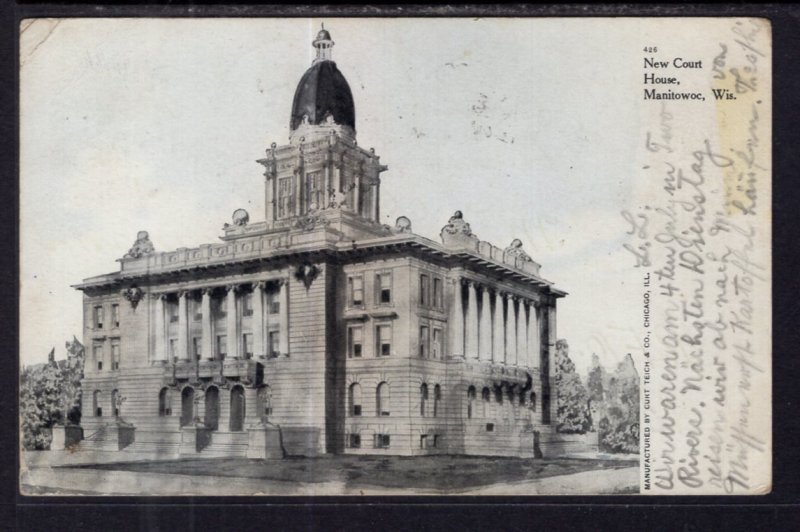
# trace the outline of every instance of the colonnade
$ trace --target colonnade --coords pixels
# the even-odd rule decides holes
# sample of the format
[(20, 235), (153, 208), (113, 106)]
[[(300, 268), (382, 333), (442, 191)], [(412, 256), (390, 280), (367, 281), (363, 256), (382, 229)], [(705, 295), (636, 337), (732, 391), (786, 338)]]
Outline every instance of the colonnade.
[[(454, 282), (454, 298), (450, 314), (450, 351), (453, 356), (476, 360), (526, 367), (538, 367), (540, 363), (542, 324), (548, 317), (549, 311), (537, 301), (488, 286), (472, 280), (459, 279)], [(466, 285), (466, 297), (464, 297), (462, 286)]]
[[(154, 293), (155, 305), (154, 317), (155, 341), (153, 361), (168, 361), (170, 333), (167, 311), (167, 300), (174, 295), (178, 299), (177, 340), (176, 358), (180, 361), (193, 360), (190, 332), (189, 299), (201, 294), (200, 308), (202, 332), (200, 338), (202, 359), (213, 360), (218, 358), (217, 347), (214, 342), (217, 335), (226, 335), (226, 358), (239, 359), (244, 357), (242, 336), (246, 333), (252, 334), (253, 357), (267, 355), (268, 331), (274, 328), (267, 318), (266, 292), (268, 284), (278, 284), (278, 320), (279, 354), (288, 354), (289, 304), (288, 283), (285, 279), (178, 290)], [(244, 328), (244, 314), (239, 303), (242, 294), (252, 290), (252, 316), (247, 319), (249, 327)], [(221, 328), (212, 312), (212, 299), (221, 294), (220, 309), (225, 311), (224, 324)]]

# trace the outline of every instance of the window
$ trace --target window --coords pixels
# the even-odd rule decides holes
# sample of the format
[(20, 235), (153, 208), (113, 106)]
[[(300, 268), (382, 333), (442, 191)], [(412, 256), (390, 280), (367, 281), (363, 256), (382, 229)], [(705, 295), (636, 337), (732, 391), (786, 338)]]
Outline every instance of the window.
[(227, 335), (217, 335), (217, 355), (218, 359), (223, 359), (227, 354)]
[(170, 339), (169, 340), (169, 354), (172, 359), (175, 359), (177, 356), (177, 339), (172, 338)]
[(242, 341), (245, 358), (249, 359), (253, 357), (253, 337), (252, 333), (244, 333), (242, 337)]
[(93, 392), (93, 410), (96, 417), (102, 417), (101, 393), (98, 389)]
[(323, 202), (323, 186), (320, 172), (311, 172), (306, 175), (306, 209), (307, 211), (319, 209), (324, 207)]
[(434, 278), (433, 283), (433, 305), (435, 308), (442, 309), (443, 307), (443, 287), (441, 278)]
[(442, 328), (432, 328), (432, 337), (431, 354), (432, 358), (436, 359), (441, 358), (442, 354)]
[(420, 449), (426, 449), (428, 446), (427, 442), (428, 438), (428, 434), (424, 434), (420, 435)]
[(359, 325), (358, 327), (352, 327), (348, 329), (348, 358), (362, 358), (363, 330)]
[(469, 386), (467, 394), (467, 418), (470, 419), (473, 417), (473, 405), (475, 398), (476, 394), (476, 390), (474, 386)]
[(491, 395), (490, 391), (488, 387), (484, 387), (482, 391), (483, 418), (488, 416), (488, 406), (491, 399)]
[(103, 346), (100, 344), (95, 344), (93, 347), (93, 358), (97, 366), (97, 370), (102, 370), (103, 354), (102, 349), (103, 351)]
[(487, 423), (486, 426), (486, 432), (493, 432), (494, 430), (494, 424), (492, 423)]
[(356, 417), (362, 415), (361, 396), (361, 386), (357, 383), (352, 383), (349, 388), (349, 392), (350, 414)]
[(111, 309), (111, 318), (113, 326), (113, 327), (118, 328), (120, 324), (119, 305), (117, 304), (112, 304)]
[(440, 440), (440, 436), (439, 434), (435, 434), (433, 437), (433, 447), (438, 449)]
[(280, 331), (270, 331), (268, 335), (268, 351), (271, 357), (279, 357)]
[(111, 370), (118, 370), (120, 361), (120, 346), (119, 341), (113, 341), (111, 344), (112, 365)]
[(169, 389), (165, 387), (166, 388), (162, 388), (159, 394), (159, 416), (171, 416), (171, 398), (170, 394)]
[(112, 413), (113, 417), (119, 417), (119, 395), (118, 390), (114, 389), (111, 395)]
[(278, 211), (278, 217), (283, 218), (289, 216), (293, 213), (292, 177), (289, 177), (278, 179), (278, 193), (277, 197)]
[(267, 293), (267, 301), (268, 313), (274, 315), (279, 314), (280, 310), (280, 304), (279, 295), (278, 291), (273, 290), (273, 291)]
[(247, 292), (242, 294), (242, 316), (244, 317), (253, 316), (253, 292)]
[(201, 321), (203, 316), (202, 313), (202, 303), (195, 299), (191, 300), (191, 311), (194, 321)]
[(494, 391), (495, 398), (495, 402), (501, 405), (503, 404), (503, 399), (502, 388), (497, 387)]
[(179, 321), (179, 308), (177, 302), (169, 302), (167, 305), (167, 310), (169, 318), (169, 323), (174, 323)]
[(95, 329), (103, 329), (104, 315), (104, 310), (102, 306), (95, 306), (94, 309), (94, 325)]
[(379, 416), (390, 416), (390, 390), (387, 382), (381, 382), (377, 388), (376, 396), (377, 400), (376, 411)]
[(100, 359), (97, 363), (97, 367), (98, 371), (102, 370), (103, 368), (103, 361), (101, 360)]
[(437, 417), (439, 413), (441, 398), (441, 389), (439, 384), (436, 384), (434, 388), (434, 398), (433, 413), (433, 417)]
[(349, 434), (348, 437), (348, 447), (350, 448), (354, 448), (356, 449), (361, 447), (361, 438), (360, 434)]
[(390, 304), (392, 301), (391, 291), (392, 279), (391, 273), (380, 273), (376, 275), (376, 303), (380, 305)]
[(386, 434), (375, 434), (375, 439), (374, 444), (375, 448), (390, 448), (390, 435)]
[(425, 358), (429, 357), (429, 345), (430, 341), (429, 332), (429, 326), (420, 326), (419, 345), (419, 356)]
[(227, 314), (224, 303), (224, 299), (220, 297), (212, 298), (212, 304), (213, 314), (215, 319), (222, 319), (226, 318)]
[(531, 392), (530, 397), (530, 404), (529, 406), (531, 410), (535, 412), (537, 407), (536, 400), (536, 394), (535, 392)]
[(423, 306), (430, 306), (430, 279), (428, 275), (422, 274), (420, 277), (420, 287), (419, 304)]
[(349, 280), (350, 306), (363, 306), (363, 277), (359, 276), (354, 277), (350, 277)]
[(391, 352), (391, 325), (385, 324), (376, 326), (376, 350), (377, 356), (390, 356)]
[(421, 417), (426, 417), (426, 409), (428, 398), (428, 387), (426, 383), (423, 383), (420, 388), (420, 413)]
[(202, 357), (202, 339), (199, 337), (193, 337), (192, 341), (193, 351), (196, 360), (200, 360)]

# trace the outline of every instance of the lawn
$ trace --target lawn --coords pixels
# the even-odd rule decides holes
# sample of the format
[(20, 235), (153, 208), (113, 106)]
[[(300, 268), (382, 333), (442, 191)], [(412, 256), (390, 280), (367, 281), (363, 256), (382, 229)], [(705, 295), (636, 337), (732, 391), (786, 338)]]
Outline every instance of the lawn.
[(342, 481), (350, 488), (366, 488), (370, 487), (456, 490), (501, 483), (510, 483), (595, 470), (628, 468), (639, 464), (635, 461), (592, 459), (529, 459), (494, 457), (441, 456), (408, 457), (344, 456), (326, 456), (315, 458), (288, 458), (280, 460), (254, 460), (242, 458), (218, 459), (185, 459), (169, 461), (133, 462), (79, 466), (94, 469), (192, 475), (202, 475), (310, 483), (334, 481)]

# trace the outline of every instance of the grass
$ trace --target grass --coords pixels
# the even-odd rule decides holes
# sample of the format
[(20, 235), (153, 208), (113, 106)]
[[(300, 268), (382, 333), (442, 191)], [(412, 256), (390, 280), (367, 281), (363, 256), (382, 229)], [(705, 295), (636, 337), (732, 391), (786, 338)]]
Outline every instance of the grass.
[(79, 466), (92, 469), (245, 478), (308, 483), (342, 481), (350, 488), (382, 487), (389, 488), (447, 489), (464, 489), (499, 483), (510, 483), (601, 469), (618, 469), (639, 465), (636, 461), (561, 458), (545, 459), (529, 459), (494, 457), (448, 456), (427, 456), (417, 457), (343, 456), (339, 455), (314, 458), (288, 458), (281, 460), (254, 460), (242, 458), (202, 459), (186, 459), (166, 461), (116, 463)]

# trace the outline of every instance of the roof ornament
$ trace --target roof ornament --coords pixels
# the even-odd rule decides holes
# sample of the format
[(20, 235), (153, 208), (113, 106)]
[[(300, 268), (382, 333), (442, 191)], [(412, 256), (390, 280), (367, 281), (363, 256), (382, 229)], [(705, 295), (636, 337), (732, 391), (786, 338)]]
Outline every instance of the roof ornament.
[(154, 253), (154, 247), (152, 243), (149, 239), (149, 235), (147, 231), (138, 231), (136, 240), (133, 245), (125, 255), (123, 258), (130, 259), (137, 259), (145, 255)]
[(396, 233), (412, 233), (412, 226), (411, 221), (408, 217), (404, 216), (399, 216), (396, 220), (394, 231)]
[(514, 239), (511, 243), (509, 247), (505, 249), (505, 255), (510, 256), (517, 257), (525, 261), (532, 261), (531, 257), (522, 249), (522, 243), (520, 239)]
[(477, 249), (478, 242), (478, 238), (472, 231), (469, 223), (464, 220), (462, 212), (458, 210), (449, 219), (447, 224), (442, 229), (440, 234), (443, 244), (447, 247)]
[(330, 61), (332, 56), (331, 52), (334, 44), (328, 31), (324, 27), (324, 23), (322, 23), (321, 28), (312, 44), (317, 50), (317, 54), (314, 63), (322, 61)]

